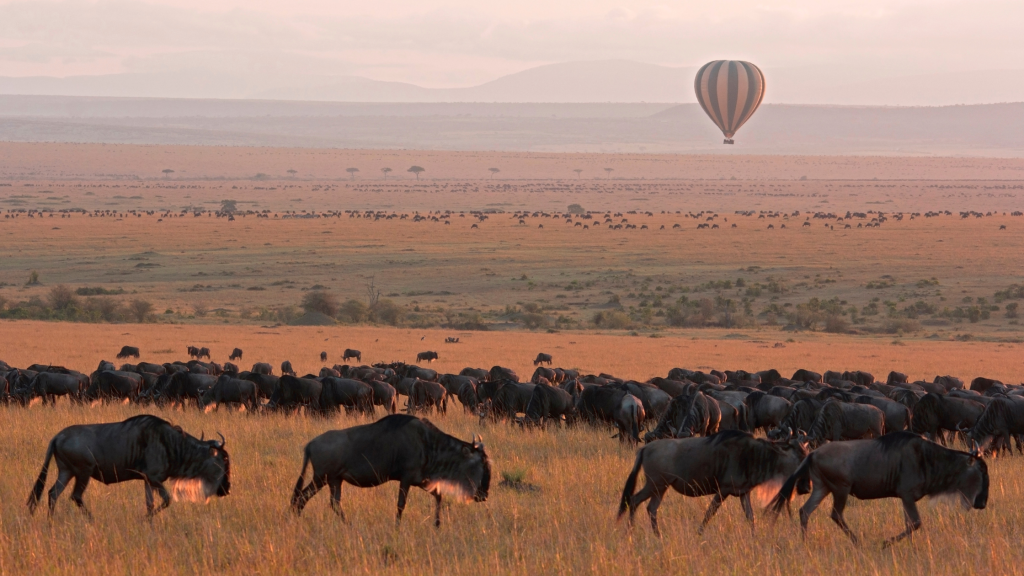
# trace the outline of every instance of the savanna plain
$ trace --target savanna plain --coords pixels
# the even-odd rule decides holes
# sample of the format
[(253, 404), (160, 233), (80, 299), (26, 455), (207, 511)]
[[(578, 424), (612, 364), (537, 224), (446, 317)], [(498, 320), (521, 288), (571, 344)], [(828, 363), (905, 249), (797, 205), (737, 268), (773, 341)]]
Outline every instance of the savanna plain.
[[(413, 361), (419, 351), (437, 350), (436, 371), (507, 365), (526, 378), (538, 351), (553, 354), (554, 365), (644, 381), (672, 369), (868, 370), (881, 380), (892, 369), (922, 380), (946, 374), (1021, 382), (1023, 336), (1015, 303), (1024, 296), (1022, 263), (1024, 166), (1019, 160), (972, 159), (512, 154), (121, 146), (2, 144), (0, 208), (0, 358), (15, 367), (48, 362), (88, 372), (130, 344), (152, 363), (186, 359), (185, 345), (208, 346), (219, 363), (237, 346), (245, 351), (245, 363), (291, 361), (300, 374), (338, 362), (344, 348), (361, 349), (364, 362)], [(828, 517), (828, 501), (813, 517), (804, 542), (796, 519), (782, 515), (774, 526), (759, 511), (753, 534), (735, 501), (728, 501), (701, 537), (695, 532), (709, 501), (668, 494), (660, 512), (662, 538), (654, 537), (641, 510), (632, 530), (614, 514), (635, 453), (601, 428), (549, 426), (544, 432), (482, 422), (456, 404), (430, 420), (460, 439), (482, 434), (494, 471), (487, 502), (445, 504), (440, 529), (432, 527), (432, 497), (414, 490), (400, 527), (393, 521), (398, 486), (341, 489), (347, 523), (331, 513), (326, 494), (318, 495), (298, 518), (287, 507), (306, 441), (325, 431), (370, 421), (360, 416), (315, 417), (221, 409), (207, 412), (116, 404), (83, 406), (58, 401), (57, 406), (0, 407), (5, 441), (0, 443), (0, 571), (7, 573), (638, 573), (1020, 573), (1024, 460), (1020, 455), (990, 461), (991, 498), (982, 512), (935, 500), (922, 504), (923, 528), (910, 540), (883, 551), (880, 540), (903, 530), (902, 511), (897, 501), (851, 502), (845, 516), (864, 543), (854, 547)], [(67, 425), (122, 420), (142, 410), (166, 418), (194, 435), (223, 433), (232, 462), (232, 495), (202, 504), (178, 501), (150, 522), (145, 519), (142, 484), (91, 485), (85, 496), (94, 517), (87, 520), (63, 497), (52, 520), (23, 506), (51, 436)], [(133, 299), (151, 303), (138, 318), (89, 312), (131, 309)], [(374, 315), (372, 297), (390, 302), (390, 313)], [(309, 294), (327, 295), (335, 307), (318, 307)], [(234, 217), (213, 215), (233, 201)], [(418, 178), (405, 170), (414, 164), (426, 169)]]

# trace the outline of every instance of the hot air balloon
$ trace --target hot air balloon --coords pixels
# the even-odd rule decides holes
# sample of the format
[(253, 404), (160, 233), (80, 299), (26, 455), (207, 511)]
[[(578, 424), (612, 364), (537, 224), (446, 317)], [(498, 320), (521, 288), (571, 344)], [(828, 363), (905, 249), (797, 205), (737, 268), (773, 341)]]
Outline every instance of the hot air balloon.
[(764, 75), (758, 67), (748, 62), (729, 60), (717, 60), (705, 64), (697, 73), (695, 80), (695, 89), (697, 100), (705, 112), (722, 131), (725, 137), (724, 144), (733, 144), (733, 135), (754, 113), (763, 99), (765, 88)]

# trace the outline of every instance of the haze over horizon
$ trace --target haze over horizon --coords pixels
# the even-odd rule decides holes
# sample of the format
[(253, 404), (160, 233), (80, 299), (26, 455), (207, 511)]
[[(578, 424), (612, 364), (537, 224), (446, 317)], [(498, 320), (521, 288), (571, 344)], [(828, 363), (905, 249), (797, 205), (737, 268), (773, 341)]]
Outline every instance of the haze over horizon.
[(196, 0), (20, 0), (0, 2), (0, 93), (78, 95), (401, 102), (492, 101), (548, 102), (601, 101), (693, 102), (692, 73), (700, 64), (720, 57), (756, 62), (768, 75), (766, 102), (874, 105), (937, 105), (1024, 101), (1024, 79), (1014, 27), (1024, 19), (1024, 4), (995, 0), (847, 0), (825, 3), (808, 0), (785, 0), (766, 6), (752, 0), (711, 4), (691, 2), (669, 5), (652, 0), (526, 0), (512, 4), (482, 3), (465, 0), (392, 0), (355, 4), (310, 0), (282, 3), (271, 0), (221, 0), (213, 4)]

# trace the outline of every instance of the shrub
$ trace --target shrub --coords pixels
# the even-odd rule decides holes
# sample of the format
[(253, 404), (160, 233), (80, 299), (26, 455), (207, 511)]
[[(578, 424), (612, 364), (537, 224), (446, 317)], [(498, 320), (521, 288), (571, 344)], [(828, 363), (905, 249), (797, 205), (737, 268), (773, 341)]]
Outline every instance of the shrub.
[(307, 312), (319, 312), (333, 318), (338, 315), (340, 306), (335, 296), (328, 292), (320, 290), (313, 290), (304, 295), (301, 302), (301, 307)]
[(364, 321), (367, 315), (367, 306), (360, 301), (353, 299), (348, 299), (339, 306), (337, 316), (339, 320), (351, 323), (358, 323)]
[(204, 301), (199, 301), (191, 305), (195, 316), (201, 318), (206, 316), (209, 312), (209, 308)]
[(65, 311), (77, 307), (78, 302), (74, 292), (67, 285), (61, 284), (54, 287), (49, 291), (48, 300), (51, 308), (57, 311)]
[(574, 203), (568, 206), (567, 212), (571, 214), (585, 214), (586, 212), (583, 207), (579, 204)]
[(885, 323), (884, 330), (885, 332), (890, 334), (915, 332), (920, 330), (920, 324), (917, 320), (902, 318), (891, 318)]
[(1005, 305), (1005, 313), (1006, 318), (1018, 318), (1018, 302), (1012, 302)]
[(537, 312), (528, 312), (522, 314), (520, 319), (524, 326), (531, 330), (546, 327), (550, 322), (550, 318), (545, 314)]
[(407, 310), (393, 301), (385, 298), (380, 300), (373, 306), (369, 310), (369, 318), (374, 322), (392, 325), (396, 325), (400, 324)]
[(153, 305), (151, 302), (141, 299), (134, 299), (128, 303), (128, 307), (131, 314), (139, 323), (145, 322), (146, 318), (152, 313)]
[(38, 271), (32, 270), (30, 273), (29, 278), (26, 285), (38, 285), (40, 284)]
[(593, 316), (592, 321), (596, 327), (610, 329), (627, 329), (632, 323), (628, 315), (620, 311), (614, 310), (610, 311), (602, 311), (598, 312)]
[(825, 331), (831, 333), (846, 333), (850, 327), (850, 322), (840, 316), (833, 315), (828, 317), (825, 322)]

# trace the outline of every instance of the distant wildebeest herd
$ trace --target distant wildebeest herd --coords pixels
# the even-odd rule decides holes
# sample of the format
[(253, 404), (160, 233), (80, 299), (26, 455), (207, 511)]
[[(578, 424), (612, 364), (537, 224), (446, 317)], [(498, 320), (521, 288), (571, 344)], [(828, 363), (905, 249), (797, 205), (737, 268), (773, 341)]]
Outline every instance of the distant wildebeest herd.
[[(394, 480), (400, 483), (397, 515), (400, 520), (410, 486), (420, 486), (438, 501), (434, 524), (439, 524), (442, 493), (480, 502), (487, 499), (491, 467), (482, 440), (463, 441), (446, 434), (416, 414), (446, 411), (455, 400), (482, 424), (504, 422), (524, 430), (583, 424), (616, 431), (615, 437), (631, 446), (643, 442), (622, 493), (618, 515), (632, 514), (645, 500), (653, 531), (659, 532), (657, 512), (668, 487), (691, 497), (712, 496), (701, 531), (729, 496), (739, 497), (746, 518), (753, 524), (752, 492), (771, 488), (777, 491), (768, 508), (771, 518), (788, 507), (795, 494), (811, 494), (799, 513), (802, 528), (825, 496), (833, 495), (832, 520), (856, 542), (842, 515), (847, 499), (900, 498), (906, 514), (906, 530), (886, 543), (908, 536), (922, 524), (915, 503), (925, 496), (948, 494), (979, 510), (987, 505), (989, 476), (983, 456), (1024, 451), (1024, 387), (978, 376), (967, 385), (951, 375), (913, 383), (905, 374), (890, 372), (883, 383), (866, 371), (798, 371), (786, 379), (777, 370), (704, 372), (678, 368), (644, 382), (553, 367), (551, 355), (538, 354), (532, 376), (524, 383), (510, 367), (465, 368), (456, 375), (401, 362), (323, 367), (318, 374), (296, 375), (289, 361), (282, 362), (280, 376), (269, 363), (258, 362), (244, 372), (232, 363), (203, 362), (210, 350), (188, 346), (189, 362), (114, 364), (103, 360), (89, 376), (63, 367), (37, 364), (18, 370), (0, 361), (2, 401), (26, 407), (35, 397), (50, 405), (63, 395), (76, 403), (115, 401), (161, 406), (243, 405), (248, 412), (285, 411), (327, 416), (345, 411), (373, 415), (380, 405), (388, 415), (375, 423), (325, 433), (305, 445), (301, 473), (290, 500), (297, 514), (324, 485), (330, 487), (331, 508), (341, 516), (340, 493), (342, 480), (363, 488)], [(49, 493), (50, 510), (71, 479), (77, 481), (71, 499), (84, 510), (82, 495), (91, 478), (107, 483), (138, 479), (145, 481), (147, 509), (151, 516), (172, 501), (164, 482), (202, 499), (230, 493), (230, 467), (224, 440), (196, 439), (156, 416), (143, 415), (118, 423), (68, 427), (53, 438), (28, 504), (33, 510), (40, 499), (51, 458), (57, 460), (58, 480)], [(138, 350), (126, 346), (118, 356), (137, 357)], [(959, 439), (969, 451), (946, 448)], [(360, 351), (346, 350), (343, 357), (361, 359)], [(417, 355), (430, 361), (438, 356), (432, 352)], [(401, 395), (407, 414), (397, 414)], [(236, 348), (230, 357), (241, 360), (242, 351)], [(636, 492), (640, 471), (646, 483)], [(162, 505), (154, 505), (154, 492), (162, 497)], [(310, 465), (313, 479), (304, 483)]]

